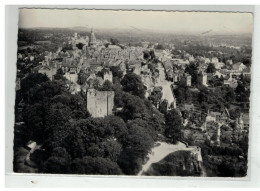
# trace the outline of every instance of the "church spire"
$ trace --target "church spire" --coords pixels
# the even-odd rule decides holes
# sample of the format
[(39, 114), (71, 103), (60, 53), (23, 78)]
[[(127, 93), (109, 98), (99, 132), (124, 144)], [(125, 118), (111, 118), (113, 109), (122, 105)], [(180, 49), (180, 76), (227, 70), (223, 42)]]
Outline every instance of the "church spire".
[(97, 42), (96, 43), (96, 39), (93, 28), (92, 26), (91, 31), (89, 43), (89, 46), (95, 46)]

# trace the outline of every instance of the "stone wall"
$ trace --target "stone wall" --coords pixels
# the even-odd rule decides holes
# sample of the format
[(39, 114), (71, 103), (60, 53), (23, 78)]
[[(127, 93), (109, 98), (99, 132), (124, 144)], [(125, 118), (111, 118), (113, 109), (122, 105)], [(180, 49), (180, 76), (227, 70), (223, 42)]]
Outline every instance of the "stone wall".
[(112, 111), (114, 104), (114, 92), (112, 91), (98, 91), (94, 89), (89, 89), (87, 93), (87, 106), (88, 110), (92, 116), (93, 117), (103, 117), (114, 114), (112, 112)]

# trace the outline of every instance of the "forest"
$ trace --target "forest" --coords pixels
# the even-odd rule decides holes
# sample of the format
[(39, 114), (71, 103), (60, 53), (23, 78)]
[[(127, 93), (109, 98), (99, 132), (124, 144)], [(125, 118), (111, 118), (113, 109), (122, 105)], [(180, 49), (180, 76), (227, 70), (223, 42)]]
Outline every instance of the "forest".
[[(63, 76), (56, 76), (61, 74), (57, 73), (55, 77), (56, 80), (50, 81), (45, 74), (29, 74), (21, 83), (21, 88), (17, 93), (15, 110), (16, 112), (16, 122), (24, 121), (23, 128), (20, 127), (21, 131), (15, 133), (15, 140), (21, 140), (15, 142), (14, 149), (24, 146), (30, 141), (35, 141), (37, 145), (41, 145), (41, 149), (36, 150), (30, 157), (32, 161), (36, 164), (40, 173), (98, 174), (120, 174), (133, 175), (137, 173), (154, 143), (158, 138), (158, 134), (166, 134), (170, 141), (175, 142), (178, 138), (181, 124), (180, 115), (174, 110), (165, 115), (158, 111), (150, 101), (144, 97), (145, 89), (139, 76), (132, 73), (126, 75), (120, 80), (118, 80), (113, 84), (107, 80), (99, 90), (111, 90), (115, 91), (115, 108), (123, 108), (113, 115), (102, 118), (92, 118), (87, 109), (86, 93), (82, 91), (78, 94), (73, 95), (69, 93)], [(19, 109), (19, 102), (24, 102), (23, 113)], [(14, 169), (16, 169), (16, 164), (14, 159)], [(173, 120), (175, 125), (172, 125)]]

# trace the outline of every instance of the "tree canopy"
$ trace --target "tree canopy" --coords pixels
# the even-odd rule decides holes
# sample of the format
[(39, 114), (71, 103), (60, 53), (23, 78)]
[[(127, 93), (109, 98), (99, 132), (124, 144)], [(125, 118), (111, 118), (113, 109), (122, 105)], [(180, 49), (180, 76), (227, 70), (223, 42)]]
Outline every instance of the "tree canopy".
[(145, 94), (145, 87), (142, 82), (141, 77), (137, 75), (134, 73), (129, 73), (124, 76), (125, 77), (121, 80), (121, 84), (123, 88), (123, 91), (131, 93), (133, 95), (139, 96), (140, 98), (144, 98)]

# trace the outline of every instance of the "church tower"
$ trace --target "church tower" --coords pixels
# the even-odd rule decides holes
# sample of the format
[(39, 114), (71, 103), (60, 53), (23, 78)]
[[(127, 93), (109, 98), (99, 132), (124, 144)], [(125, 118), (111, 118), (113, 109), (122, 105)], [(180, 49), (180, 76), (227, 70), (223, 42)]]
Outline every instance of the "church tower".
[(93, 28), (91, 28), (91, 32), (89, 40), (89, 46), (92, 47), (90, 46), (95, 46), (97, 43)]

